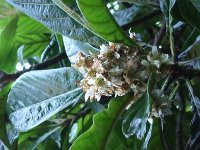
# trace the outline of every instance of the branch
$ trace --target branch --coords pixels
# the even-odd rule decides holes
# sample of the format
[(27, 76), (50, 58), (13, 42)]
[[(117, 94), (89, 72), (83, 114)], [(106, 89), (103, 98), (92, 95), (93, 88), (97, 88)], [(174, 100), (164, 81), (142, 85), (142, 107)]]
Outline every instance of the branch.
[(183, 148), (183, 123), (185, 108), (185, 100), (182, 87), (183, 87), (183, 81), (180, 81), (179, 96), (180, 97), (179, 102), (179, 110), (177, 118), (176, 131), (176, 150), (183, 150), (184, 146)]
[(152, 12), (147, 15), (133, 21), (126, 24), (122, 26), (121, 26), (124, 30), (128, 30), (129, 29), (133, 26), (140, 25), (138, 24), (144, 23), (156, 16), (162, 15), (161, 14), (161, 10), (159, 9), (160, 10), (156, 10)]
[(72, 118), (70, 118), (59, 124), (57, 125), (62, 126), (69, 126), (76, 122), (77, 120), (85, 116), (92, 111), (90, 110), (92, 109), (84, 109), (79, 112), (75, 114), (74, 115)]
[(11, 74), (8, 74), (4, 72), (0, 71), (0, 89), (4, 86), (15, 80), (20, 76), (25, 73), (33, 70), (40, 70), (45, 69), (62, 60), (63, 59), (67, 58), (67, 56), (65, 52), (63, 52), (52, 58), (51, 58), (44, 62), (31, 67), (32, 68), (21, 71)]

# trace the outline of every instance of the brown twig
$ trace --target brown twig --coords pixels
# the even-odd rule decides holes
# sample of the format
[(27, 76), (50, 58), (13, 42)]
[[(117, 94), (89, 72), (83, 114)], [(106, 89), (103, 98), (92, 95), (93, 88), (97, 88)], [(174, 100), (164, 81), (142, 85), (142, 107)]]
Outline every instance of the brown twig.
[(64, 52), (62, 53), (61, 53), (54, 57), (49, 59), (46, 61), (42, 63), (38, 64), (34, 66), (29, 69), (28, 69), (21, 71), (11, 74), (7, 74), (7, 73), (1, 71), (0, 74), (0, 88), (6, 85), (15, 80), (20, 76), (25, 73), (33, 70), (39, 70), (46, 69), (56, 63), (63, 59), (67, 58), (67, 56), (65, 52)]
[(176, 131), (176, 150), (183, 150), (184, 146), (183, 145), (183, 123), (185, 108), (185, 100), (183, 92), (183, 81), (180, 81), (179, 96), (180, 97), (179, 104), (179, 110), (177, 118)]
[(161, 10), (159, 9), (157, 10), (156, 10), (152, 12), (147, 15), (135, 20), (124, 25), (121, 27), (125, 30), (127, 30), (134, 26), (138, 25), (142, 23), (144, 23), (148, 21), (154, 17), (157, 16), (161, 15)]

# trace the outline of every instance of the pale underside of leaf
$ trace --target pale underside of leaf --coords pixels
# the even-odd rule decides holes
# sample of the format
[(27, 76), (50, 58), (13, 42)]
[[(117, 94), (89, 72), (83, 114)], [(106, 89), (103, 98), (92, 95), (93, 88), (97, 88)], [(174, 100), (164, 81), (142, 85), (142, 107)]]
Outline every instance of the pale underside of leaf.
[(82, 98), (83, 94), (82, 90), (78, 86), (76, 82), (82, 79), (80, 74), (75, 69), (71, 68), (61, 68), (57, 69), (38, 71), (34, 71), (26, 73), (19, 78), (13, 85), (9, 94), (8, 99), (9, 116), (10, 120), (14, 127), (21, 131), (25, 131), (30, 129), (38, 125), (48, 119), (52, 116), (70, 105), (75, 103)]

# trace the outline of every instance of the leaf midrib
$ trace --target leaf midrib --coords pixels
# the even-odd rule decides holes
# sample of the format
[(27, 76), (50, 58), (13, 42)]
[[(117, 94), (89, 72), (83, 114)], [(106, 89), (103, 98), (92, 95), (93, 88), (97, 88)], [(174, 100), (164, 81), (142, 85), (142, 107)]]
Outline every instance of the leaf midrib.
[(131, 98), (123, 104), (119, 109), (120, 111), (117, 112), (112, 122), (111, 121), (111, 125), (108, 129), (104, 137), (105, 137), (101, 145), (99, 150), (106, 150), (106, 147), (108, 142), (113, 129), (119, 119), (124, 111), (126, 107), (130, 102), (131, 101), (133, 100)]

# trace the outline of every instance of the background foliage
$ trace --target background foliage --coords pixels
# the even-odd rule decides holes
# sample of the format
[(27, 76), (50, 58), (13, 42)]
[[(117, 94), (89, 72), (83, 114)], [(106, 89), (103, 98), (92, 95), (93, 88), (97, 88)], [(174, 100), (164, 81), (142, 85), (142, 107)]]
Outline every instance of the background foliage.
[[(0, 149), (39, 150), (47, 149), (52, 150), (60, 149), (65, 150), (138, 150), (142, 149), (155, 150), (196, 150), (200, 149), (199, 141), (200, 137), (200, 95), (199, 88), (200, 78), (200, 2), (196, 0), (97, 0), (41, 0), (0, 0)], [(81, 50), (85, 55), (99, 53), (100, 46), (109, 42), (121, 43), (146, 55), (157, 46), (160, 53), (169, 54), (174, 63), (153, 70), (146, 83), (146, 92), (136, 97), (132, 105), (133, 92), (121, 97), (102, 97), (100, 101), (84, 101), (84, 93), (77, 83), (82, 79), (83, 75), (72, 67), (77, 58), (77, 52)], [(159, 116), (153, 117), (153, 107)], [(129, 37), (129, 33), (134, 33), (134, 40)]]

